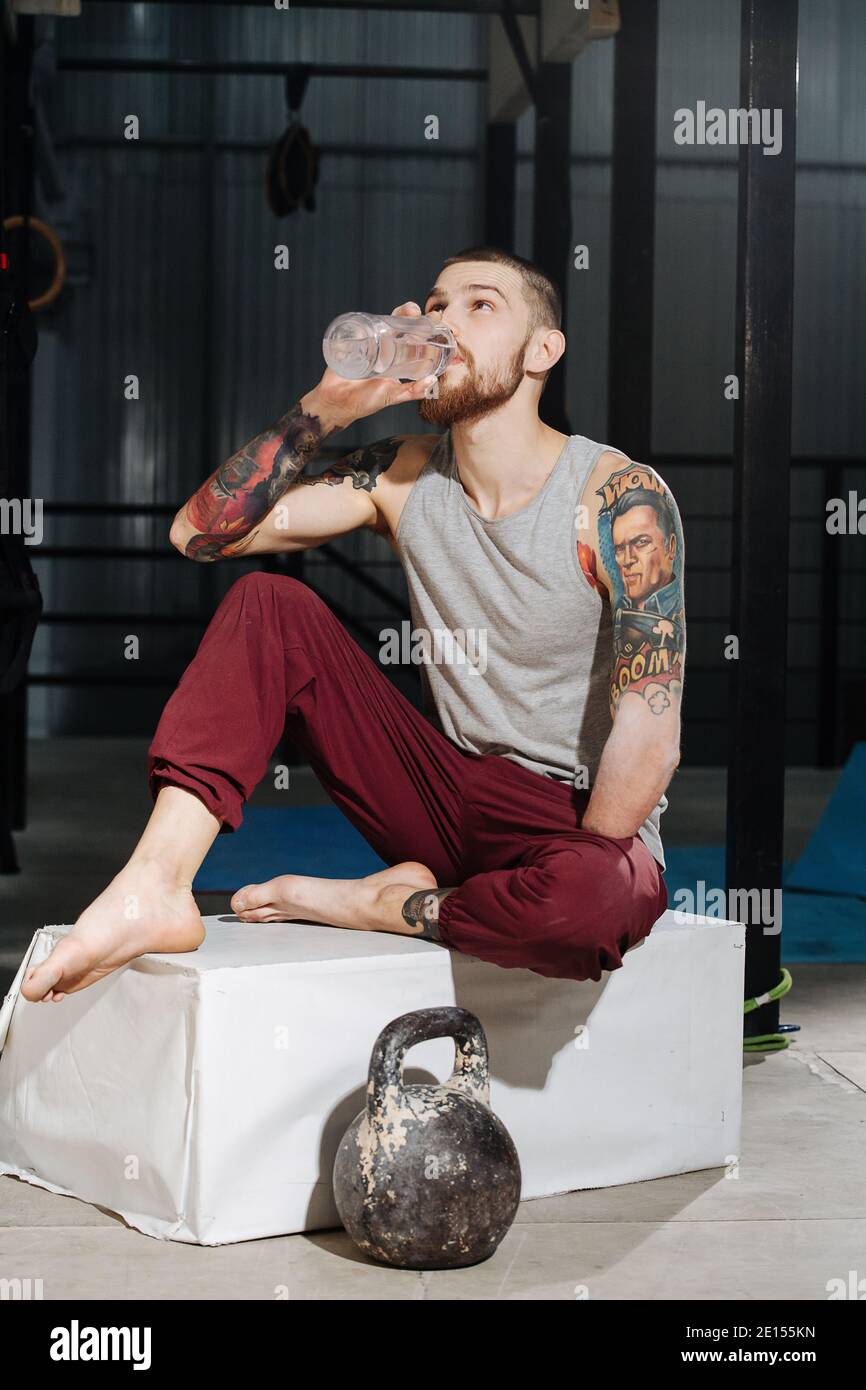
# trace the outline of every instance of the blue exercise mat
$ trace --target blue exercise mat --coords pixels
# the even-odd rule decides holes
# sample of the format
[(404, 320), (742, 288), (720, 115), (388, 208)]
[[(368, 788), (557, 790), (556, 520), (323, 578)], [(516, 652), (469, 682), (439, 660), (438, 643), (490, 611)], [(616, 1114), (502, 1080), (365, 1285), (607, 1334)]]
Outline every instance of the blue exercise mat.
[[(782, 962), (788, 965), (809, 962), (866, 962), (866, 904), (857, 897), (807, 892), (791, 891), (790, 880), (791, 865), (786, 864), (783, 875), (782, 922)], [(671, 909), (697, 912), (711, 917), (723, 915), (710, 896), (714, 889), (725, 889), (725, 850), (722, 846), (665, 847), (666, 869), (665, 877)], [(675, 897), (680, 890), (688, 890), (689, 898)], [(701, 892), (705, 901), (702, 909)]]
[(856, 743), (839, 777), (828, 804), (805, 848), (786, 880), (786, 886), (823, 893), (866, 896), (866, 742)]
[(866, 904), (860, 898), (790, 891), (786, 889), (783, 894), (782, 961), (789, 965), (802, 962), (866, 963)]
[(266, 881), (286, 872), (326, 878), (352, 878), (365, 876), (385, 868), (385, 864), (335, 805), (290, 807), (245, 807), (243, 823), (236, 832), (219, 834), (193, 882), (193, 890), (200, 892), (233, 892), (246, 884)]

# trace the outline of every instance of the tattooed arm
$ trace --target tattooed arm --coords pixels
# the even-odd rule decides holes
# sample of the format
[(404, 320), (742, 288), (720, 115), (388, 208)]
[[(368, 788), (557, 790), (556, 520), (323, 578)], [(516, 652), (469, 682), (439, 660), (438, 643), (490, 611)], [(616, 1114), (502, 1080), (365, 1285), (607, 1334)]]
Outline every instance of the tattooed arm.
[[(318, 454), (327, 438), (346, 426), (390, 406), (417, 402), (427, 393), (432, 378), (407, 382), (382, 376), (348, 381), (327, 368), (317, 387), (300, 399), (286, 414), (220, 466), (179, 511), (170, 530), (170, 542), (187, 557), (203, 562), (256, 553), (306, 549), (362, 526), (381, 527), (380, 513), (372, 498), (378, 476), (389, 468), (406, 436), (393, 436), (356, 451), (317, 478), (301, 477), (307, 463)], [(393, 309), (394, 315), (418, 316), (422, 309), (411, 300)], [(307, 490), (303, 484), (327, 484)]]
[[(357, 450), (316, 477), (301, 476), (305, 466), (316, 457), (325, 440), (342, 427), (311, 393), (300, 400), (270, 428), (254, 438), (217, 469), (177, 514), (170, 533), (171, 543), (189, 558), (207, 562), (239, 555), (306, 548), (365, 525), (375, 524), (378, 514), (371, 497), (378, 476), (392, 464), (404, 437), (391, 437)], [(320, 483), (313, 496), (300, 486)]]
[(684, 594), (684, 542), (679, 511), (669, 488), (652, 468), (605, 451), (584, 488), (578, 532), (578, 550), (581, 570), (611, 608), (613, 644), (610, 679), (610, 707), (614, 725), (605, 745), (582, 826), (608, 836), (625, 838), (635, 834), (667, 788), (680, 757), (680, 713), (686, 645)]

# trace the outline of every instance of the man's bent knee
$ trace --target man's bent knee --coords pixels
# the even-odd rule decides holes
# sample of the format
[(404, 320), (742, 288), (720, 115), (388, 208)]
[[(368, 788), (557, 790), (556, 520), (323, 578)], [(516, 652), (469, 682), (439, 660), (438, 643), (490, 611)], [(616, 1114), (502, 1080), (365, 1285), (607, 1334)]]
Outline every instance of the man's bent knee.
[(232, 609), (239, 607), (248, 607), (251, 612), (266, 619), (275, 615), (284, 620), (287, 614), (293, 616), (307, 615), (320, 616), (331, 613), (327, 605), (310, 586), (293, 577), (261, 571), (256, 571), (242, 576), (232, 584), (224, 596), (220, 607), (226, 606)]
[(225, 598), (233, 597), (238, 600), (249, 596), (274, 594), (287, 597), (297, 602), (303, 602), (306, 598), (317, 599), (318, 597), (310, 587), (294, 577), (263, 571), (252, 571), (235, 580), (226, 593)]
[(635, 895), (627, 883), (604, 882), (603, 889), (587, 880), (585, 869), (566, 863), (558, 865), (559, 871), (552, 874), (533, 904), (532, 922), (527, 924), (527, 942), (533, 958), (530, 968), (541, 974), (558, 978), (599, 980), (602, 973), (620, 969), (626, 952), (648, 934), (656, 920), (654, 906), (643, 894)]

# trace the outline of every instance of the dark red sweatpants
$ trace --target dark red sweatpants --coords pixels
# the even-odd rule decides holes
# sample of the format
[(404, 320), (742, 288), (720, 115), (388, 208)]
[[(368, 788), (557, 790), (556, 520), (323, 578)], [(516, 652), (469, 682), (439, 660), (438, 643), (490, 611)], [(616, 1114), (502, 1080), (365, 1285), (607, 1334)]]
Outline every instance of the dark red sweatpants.
[[(666, 886), (658, 864), (639, 837), (613, 838), (579, 828), (590, 793), (539, 775), (497, 755), (481, 756), (462, 752), (403, 697), (350, 637), (326, 605), (306, 585), (287, 577), (254, 572), (235, 583), (220, 603), (194, 657), (164, 709), (149, 752), (148, 777), (154, 798), (163, 782), (190, 789), (230, 831), (242, 822), (242, 804), (265, 774), (284, 726), (340, 809), (387, 864), (416, 860), (430, 868), (440, 887), (458, 886), (440, 905), (440, 936), (447, 947), (508, 968), (525, 967), (543, 976), (600, 980), (601, 972), (620, 968), (624, 952), (647, 935), (668, 904)], [(284, 872), (293, 872), (289, 849)]]

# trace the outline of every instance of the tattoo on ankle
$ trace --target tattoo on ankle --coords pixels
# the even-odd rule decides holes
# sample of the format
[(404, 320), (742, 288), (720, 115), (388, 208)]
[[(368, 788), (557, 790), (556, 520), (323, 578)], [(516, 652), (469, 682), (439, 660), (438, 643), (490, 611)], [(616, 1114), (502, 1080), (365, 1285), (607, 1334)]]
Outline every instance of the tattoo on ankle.
[(438, 925), (440, 904), (455, 889), (446, 888), (434, 890), (424, 889), (411, 894), (404, 903), (402, 910), (403, 918), (412, 929), (412, 934), (424, 939), (442, 943)]

